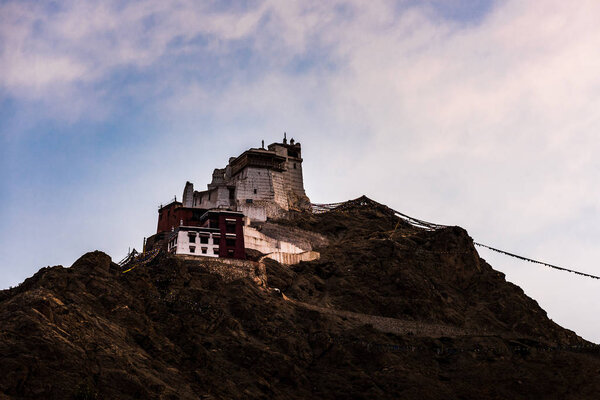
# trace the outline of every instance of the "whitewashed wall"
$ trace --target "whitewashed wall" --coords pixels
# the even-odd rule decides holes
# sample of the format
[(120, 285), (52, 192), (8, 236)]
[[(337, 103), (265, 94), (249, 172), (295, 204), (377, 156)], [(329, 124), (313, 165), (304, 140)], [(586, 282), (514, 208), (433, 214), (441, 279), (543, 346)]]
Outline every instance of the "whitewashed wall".
[[(177, 235), (177, 240), (175, 254), (190, 255), (198, 255), (212, 257), (218, 257), (219, 253), (219, 245), (214, 244), (214, 240), (212, 234), (210, 236), (208, 240), (208, 244), (204, 244), (200, 243), (200, 239), (198, 234), (196, 234), (196, 239), (195, 243), (189, 242), (189, 231), (180, 230)], [(208, 248), (206, 254), (203, 254), (201, 250), (204, 247)], [(190, 245), (195, 247), (195, 251), (193, 254), (190, 250)], [(171, 244), (169, 247), (171, 248)]]

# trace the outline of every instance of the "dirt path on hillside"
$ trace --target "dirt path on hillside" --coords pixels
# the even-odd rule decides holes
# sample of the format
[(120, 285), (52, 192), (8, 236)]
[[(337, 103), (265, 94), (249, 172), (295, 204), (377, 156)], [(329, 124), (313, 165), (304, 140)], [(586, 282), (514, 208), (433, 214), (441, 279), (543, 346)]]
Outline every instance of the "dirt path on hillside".
[(368, 324), (372, 325), (376, 329), (385, 332), (401, 335), (413, 335), (423, 337), (440, 337), (445, 336), (449, 337), (464, 336), (472, 336), (479, 333), (467, 331), (458, 327), (407, 320), (363, 314), (317, 306), (315, 305), (291, 299), (286, 296), (285, 299), (299, 306), (325, 314), (335, 315), (354, 323), (358, 326)]

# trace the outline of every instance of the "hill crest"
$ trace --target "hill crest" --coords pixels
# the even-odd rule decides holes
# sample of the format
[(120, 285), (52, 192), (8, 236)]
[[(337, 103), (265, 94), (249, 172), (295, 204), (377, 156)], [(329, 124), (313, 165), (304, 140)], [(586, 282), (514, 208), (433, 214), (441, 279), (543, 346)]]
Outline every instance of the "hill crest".
[(315, 232), (328, 238), (320, 259), (286, 267), (271, 259), (262, 260), (264, 282), (246, 277), (227, 279), (198, 260), (185, 260), (163, 253), (145, 265), (126, 273), (105, 254), (96, 251), (83, 256), (70, 267), (45, 267), (18, 287), (0, 292), (0, 369), (8, 372), (0, 376), (0, 399), (43, 398), (53, 399), (132, 398), (190, 399), (247, 398), (406, 398), (435, 399), (482, 398), (582, 398), (599, 391), (600, 359), (594, 346), (549, 320), (539, 305), (480, 258), (467, 232), (458, 226), (429, 230), (410, 226), (384, 207), (366, 207), (360, 203), (320, 214), (294, 213), (277, 224)]

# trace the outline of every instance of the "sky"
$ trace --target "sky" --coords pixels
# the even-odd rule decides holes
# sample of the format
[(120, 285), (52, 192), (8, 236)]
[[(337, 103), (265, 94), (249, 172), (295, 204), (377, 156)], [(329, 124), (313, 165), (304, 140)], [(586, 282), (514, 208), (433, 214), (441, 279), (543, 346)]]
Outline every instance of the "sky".
[[(529, 257), (600, 276), (600, 186), (600, 139), (600, 2), (548, 0), (523, 1), (406, 0), (198, 1), (2, 1), (0, 8), (0, 289), (16, 285), (47, 265), (70, 265), (82, 254), (99, 248), (117, 261), (155, 231), (158, 206), (181, 194), (188, 179), (199, 189), (209, 182), (213, 170), (248, 148), (281, 140), (284, 133), (302, 143), (305, 188), (313, 203), (339, 202), (365, 195), (406, 214), (436, 223), (463, 226), (476, 241)], [(508, 258), (479, 248), (480, 255), (538, 302), (557, 323), (596, 343), (600, 342), (600, 281)]]

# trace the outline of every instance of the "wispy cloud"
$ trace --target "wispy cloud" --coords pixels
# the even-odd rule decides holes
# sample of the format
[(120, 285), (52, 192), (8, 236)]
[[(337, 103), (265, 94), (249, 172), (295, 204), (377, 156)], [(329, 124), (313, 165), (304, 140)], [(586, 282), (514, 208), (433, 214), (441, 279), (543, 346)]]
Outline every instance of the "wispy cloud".
[[(224, 164), (228, 156), (286, 131), (304, 143), (306, 190), (316, 201), (336, 201), (366, 193), (404, 211), (441, 222), (466, 226), (474, 237), (558, 263), (576, 264), (592, 273), (599, 254), (594, 239), (600, 238), (597, 220), (600, 203), (598, 145), (600, 93), (600, 28), (596, 22), (600, 2), (528, 1), (480, 2), (446, 1), (289, 1), (167, 2), (154, 0), (129, 2), (4, 2), (0, 7), (0, 99), (14, 111), (0, 124), (0, 134), (10, 145), (1, 176), (12, 195), (48, 191), (66, 201), (48, 208), (42, 197), (21, 199), (18, 207), (15, 199), (2, 210), (16, 226), (21, 216), (44, 221), (45, 232), (60, 229), (63, 239), (93, 231), (94, 244), (111, 251), (152, 232), (155, 203), (178, 192), (187, 178), (202, 186), (213, 168)], [(584, 319), (571, 314), (568, 303), (549, 296), (540, 302), (558, 319), (575, 324)], [(84, 218), (86, 223), (54, 223), (84, 216), (89, 202), (102, 198), (104, 218)], [(545, 284), (504, 264), (528, 291), (543, 296)], [(600, 339), (600, 328), (587, 325), (586, 334)], [(47, 255), (40, 251), (27, 262), (41, 264)], [(7, 249), (17, 245), (5, 231), (2, 242)], [(21, 187), (24, 177), (35, 183), (29, 191)], [(590, 304), (600, 305), (600, 298), (589, 291)], [(62, 136), (63, 147), (45, 146)], [(123, 221), (124, 228), (115, 234), (114, 220)], [(76, 255), (83, 242), (78, 241), (69, 255)], [(59, 177), (74, 176), (62, 187)], [(66, 160), (57, 163), (59, 150)], [(38, 219), (40, 214), (61, 216)]]

